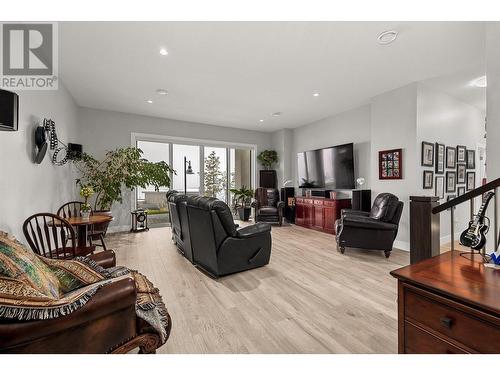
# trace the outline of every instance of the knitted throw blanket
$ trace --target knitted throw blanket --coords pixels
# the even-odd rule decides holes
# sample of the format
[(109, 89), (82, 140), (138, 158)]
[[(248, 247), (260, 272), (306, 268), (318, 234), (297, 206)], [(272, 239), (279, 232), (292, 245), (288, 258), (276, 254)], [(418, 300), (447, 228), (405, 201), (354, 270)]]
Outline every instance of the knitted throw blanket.
[(136, 315), (151, 325), (159, 334), (162, 344), (167, 340), (169, 329), (169, 318), (167, 308), (163, 302), (158, 289), (143, 275), (136, 271), (121, 267), (104, 269), (88, 258), (81, 257), (70, 260), (59, 260), (40, 257), (24, 247), (21, 243), (0, 232), (0, 319), (12, 319), (22, 321), (53, 319), (70, 314), (86, 304), (101, 287), (125, 278), (131, 278), (135, 281), (137, 293), (136, 308)]

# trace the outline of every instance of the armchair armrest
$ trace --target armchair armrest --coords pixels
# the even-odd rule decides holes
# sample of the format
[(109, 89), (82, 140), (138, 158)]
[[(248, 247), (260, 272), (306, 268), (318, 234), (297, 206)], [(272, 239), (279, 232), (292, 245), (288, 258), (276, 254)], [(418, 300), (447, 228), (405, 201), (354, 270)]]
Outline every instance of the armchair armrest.
[(281, 201), (280, 200), (277, 204), (277, 208), (279, 209), (283, 209), (285, 205), (285, 202)]
[(256, 223), (256, 224), (248, 226), (242, 228), (237, 231), (237, 237), (243, 239), (261, 235), (261, 234), (266, 233), (271, 231), (271, 227), (270, 224), (266, 223)]
[(57, 334), (89, 323), (102, 317), (130, 307), (134, 312), (136, 299), (135, 281), (129, 278), (125, 278), (101, 287), (91, 299), (82, 307), (70, 314), (53, 319), (21, 322), (13, 320), (5, 321), (0, 321), (0, 336), (1, 338), (0, 351), (7, 348)]
[(116, 261), (115, 252), (112, 250), (106, 250), (104, 251), (88, 255), (87, 257), (93, 260), (100, 266), (104, 268), (110, 268), (116, 266)]
[(392, 231), (397, 230), (397, 225), (392, 223), (385, 222), (367, 217), (357, 216), (343, 216), (342, 223), (343, 227), (353, 227), (369, 229), (377, 230), (381, 230)]

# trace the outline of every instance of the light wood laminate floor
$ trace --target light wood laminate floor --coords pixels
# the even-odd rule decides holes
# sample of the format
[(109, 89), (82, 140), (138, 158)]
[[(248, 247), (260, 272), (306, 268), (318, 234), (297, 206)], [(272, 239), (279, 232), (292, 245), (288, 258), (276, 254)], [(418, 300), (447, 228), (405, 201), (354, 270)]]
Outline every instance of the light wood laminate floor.
[(142, 233), (120, 233), (107, 236), (108, 247), (116, 251), (118, 264), (138, 270), (147, 276), (160, 289), (173, 320), (172, 333), (168, 343), (160, 349), (159, 353), (397, 353), (397, 299), (396, 281), (388, 272), (409, 263), (409, 253), (395, 249), (387, 260), (381, 251), (369, 251), (349, 249), (342, 255), (336, 251), (334, 236), (295, 226), (285, 226), (272, 228), (273, 246), (270, 264), (264, 267), (214, 280), (199, 271), (186, 259), (180, 255), (171, 241), (170, 228), (158, 228)]

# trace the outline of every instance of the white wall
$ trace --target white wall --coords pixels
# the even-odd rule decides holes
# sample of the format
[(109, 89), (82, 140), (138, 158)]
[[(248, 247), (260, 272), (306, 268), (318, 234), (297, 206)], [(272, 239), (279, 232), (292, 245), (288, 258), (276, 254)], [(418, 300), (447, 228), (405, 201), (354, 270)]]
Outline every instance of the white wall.
[[(421, 162), (421, 150), (420, 146), (422, 141), (434, 143), (436, 142), (451, 146), (463, 145), (470, 149), (476, 150), (476, 187), (480, 185), (479, 176), (479, 165), (477, 145), (485, 145), (484, 136), (484, 116), (479, 109), (456, 99), (444, 93), (435, 90), (419, 83), (417, 97), (417, 167), (418, 195), (435, 196), (435, 190), (422, 189), (423, 170), (434, 170), (434, 168), (420, 166)], [(470, 207), (467, 203), (456, 207), (455, 216), (455, 241), (458, 237), (458, 234), (466, 228), (469, 220)], [(440, 217), (441, 223), (441, 243), (446, 243), (450, 241), (450, 212), (443, 212)], [(476, 211), (480, 204), (480, 197), (476, 202)], [(445, 172), (452, 170), (446, 168)], [(458, 186), (465, 186), (464, 183)], [(445, 202), (447, 193), (445, 192)], [(455, 195), (457, 193), (448, 193)]]
[(490, 181), (500, 177), (500, 119), (500, 23), (496, 22), (489, 22), (486, 28), (486, 48), (487, 56), (486, 60), (487, 76), (487, 159), (487, 172), (488, 180)]
[[(267, 133), (233, 128), (186, 122), (168, 119), (157, 118), (117, 112), (84, 108), (79, 108), (80, 140), (85, 151), (101, 159), (107, 150), (111, 150), (121, 147), (127, 147), (131, 145), (131, 133), (146, 133), (166, 136), (251, 144), (257, 145), (257, 152), (271, 147), (271, 134)], [(124, 230), (130, 226), (131, 192), (125, 191), (123, 204), (114, 204), (113, 209), (114, 221), (111, 226), (116, 228), (110, 230)]]
[(77, 112), (77, 107), (72, 97), (60, 82), (58, 91), (19, 91), (19, 130), (15, 132), (0, 131), (0, 230), (12, 233), (20, 240), (26, 242), (22, 233), (22, 224), (27, 217), (35, 213), (44, 212), (54, 212), (63, 204), (75, 198), (76, 194), (75, 176), (70, 165), (61, 166), (54, 166), (50, 160), (51, 154), (49, 150), (45, 159), (40, 165), (34, 164), (32, 160), (34, 147), (34, 129), (39, 121), (43, 122), (43, 118), (50, 118), (55, 121), (58, 137), (65, 143), (78, 141), (77, 134), (78, 123)]
[(371, 185), (370, 166), (370, 106), (366, 105), (301, 127), (293, 129), (293, 150), (290, 156), (292, 158), (291, 169), (293, 172), (293, 179), (295, 186), (298, 186), (297, 167), (296, 156), (298, 152), (323, 148), (353, 142), (354, 146), (355, 170), (355, 180), (359, 177), (364, 177), (366, 181), (363, 187), (369, 189)]
[[(417, 85), (412, 84), (380, 95), (372, 99), (371, 104), (371, 159), (370, 163), (372, 200), (381, 192), (389, 192), (395, 194), (404, 204), (397, 238), (395, 242), (395, 247), (405, 250), (409, 250), (409, 196), (414, 195), (418, 192), (416, 172), (416, 143)], [(403, 171), (401, 180), (379, 180), (378, 157), (378, 151), (397, 148), (403, 148)]]

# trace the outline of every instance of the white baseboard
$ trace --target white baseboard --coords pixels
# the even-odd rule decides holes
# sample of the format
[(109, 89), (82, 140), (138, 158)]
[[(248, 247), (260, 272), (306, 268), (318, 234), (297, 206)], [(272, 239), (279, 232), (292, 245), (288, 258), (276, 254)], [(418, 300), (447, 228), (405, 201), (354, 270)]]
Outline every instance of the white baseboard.
[(406, 251), (410, 251), (410, 246), (409, 242), (405, 241), (403, 241), (395, 240), (393, 246), (395, 248)]
[(112, 233), (125, 232), (130, 231), (130, 227), (127, 225), (118, 225), (116, 226), (109, 226), (107, 232), (108, 233)]

